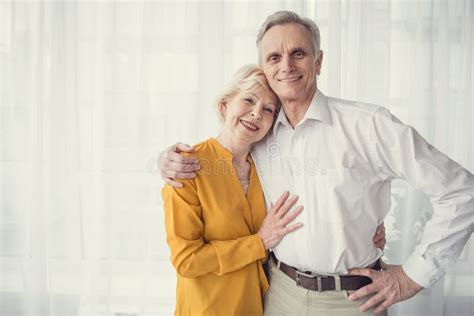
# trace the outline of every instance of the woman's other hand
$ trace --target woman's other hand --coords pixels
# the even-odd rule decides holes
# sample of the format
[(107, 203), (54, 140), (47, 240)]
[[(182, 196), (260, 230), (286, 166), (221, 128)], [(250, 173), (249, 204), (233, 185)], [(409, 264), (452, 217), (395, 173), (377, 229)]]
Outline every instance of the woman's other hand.
[(274, 205), (272, 203), (271, 209), (267, 214), (262, 224), (258, 233), (263, 242), (265, 249), (269, 249), (275, 247), (285, 235), (294, 231), (302, 227), (303, 223), (296, 223), (288, 226), (288, 224), (294, 220), (303, 210), (303, 206), (297, 206), (291, 213), (290, 210), (295, 204), (298, 199), (296, 195), (289, 197), (289, 192), (285, 191)]

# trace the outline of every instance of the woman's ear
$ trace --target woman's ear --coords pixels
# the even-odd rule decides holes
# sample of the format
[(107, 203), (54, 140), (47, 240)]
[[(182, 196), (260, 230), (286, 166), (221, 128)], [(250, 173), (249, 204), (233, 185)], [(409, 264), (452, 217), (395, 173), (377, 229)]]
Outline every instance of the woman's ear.
[(218, 108), (220, 115), (223, 121), (225, 119), (227, 112), (227, 104), (225, 100), (222, 100), (219, 104)]

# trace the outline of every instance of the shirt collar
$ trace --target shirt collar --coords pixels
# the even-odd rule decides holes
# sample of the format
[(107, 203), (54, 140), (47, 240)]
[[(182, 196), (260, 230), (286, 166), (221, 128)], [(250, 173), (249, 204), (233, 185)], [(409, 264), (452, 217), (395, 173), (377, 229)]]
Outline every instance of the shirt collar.
[[(311, 119), (320, 121), (325, 123), (329, 125), (332, 123), (331, 117), (328, 105), (327, 97), (318, 89), (315, 94), (305, 115), (301, 121), (298, 125), (302, 124), (307, 120)], [(275, 137), (278, 129), (282, 124), (288, 127), (292, 127), (288, 120), (285, 114), (283, 108), (279, 113), (273, 128), (273, 132)]]

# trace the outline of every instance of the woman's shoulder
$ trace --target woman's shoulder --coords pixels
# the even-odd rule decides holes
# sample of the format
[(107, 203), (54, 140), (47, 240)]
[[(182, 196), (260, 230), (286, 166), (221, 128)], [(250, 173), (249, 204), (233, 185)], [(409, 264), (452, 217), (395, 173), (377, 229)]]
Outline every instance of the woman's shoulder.
[(208, 139), (200, 142), (194, 145), (193, 144), (194, 151), (190, 153), (181, 153), (186, 157), (193, 157), (197, 159), (208, 159), (212, 158), (216, 156), (216, 143), (215, 145), (216, 140), (214, 138), (210, 138)]

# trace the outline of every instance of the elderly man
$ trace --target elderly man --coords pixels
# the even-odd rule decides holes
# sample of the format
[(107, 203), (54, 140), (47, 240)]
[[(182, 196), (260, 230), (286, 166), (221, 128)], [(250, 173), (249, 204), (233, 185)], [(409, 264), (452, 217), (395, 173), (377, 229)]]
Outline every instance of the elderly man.
[[(318, 90), (316, 76), (320, 74), (323, 59), (318, 28), (314, 22), (291, 12), (284, 11), (271, 14), (263, 24), (257, 38), (259, 61), (272, 88), (281, 100), (283, 106), (272, 131), (252, 151), (268, 205), (285, 190), (298, 193), (305, 210), (297, 219), (304, 224), (303, 228), (286, 237), (274, 248), (270, 271), (271, 287), (265, 298), (265, 315), (357, 315), (361, 312), (370, 310), (374, 313), (386, 313), (386, 309), (394, 303), (410, 298), (424, 288), (432, 285), (452, 266), (472, 233), (474, 222), (474, 178), (472, 174), (428, 144), (413, 128), (403, 124), (383, 107), (353, 102), (327, 97)], [(403, 179), (430, 195), (434, 211), (433, 217), (426, 225), (421, 242), (403, 265), (386, 266), (381, 270), (375, 266), (383, 253), (372, 244), (372, 235), (389, 211), (392, 179)], [(179, 156), (180, 151), (193, 151), (188, 146), (177, 144), (162, 152), (162, 175), (168, 183), (179, 186), (175, 179), (190, 178), (198, 167), (196, 161)]]

